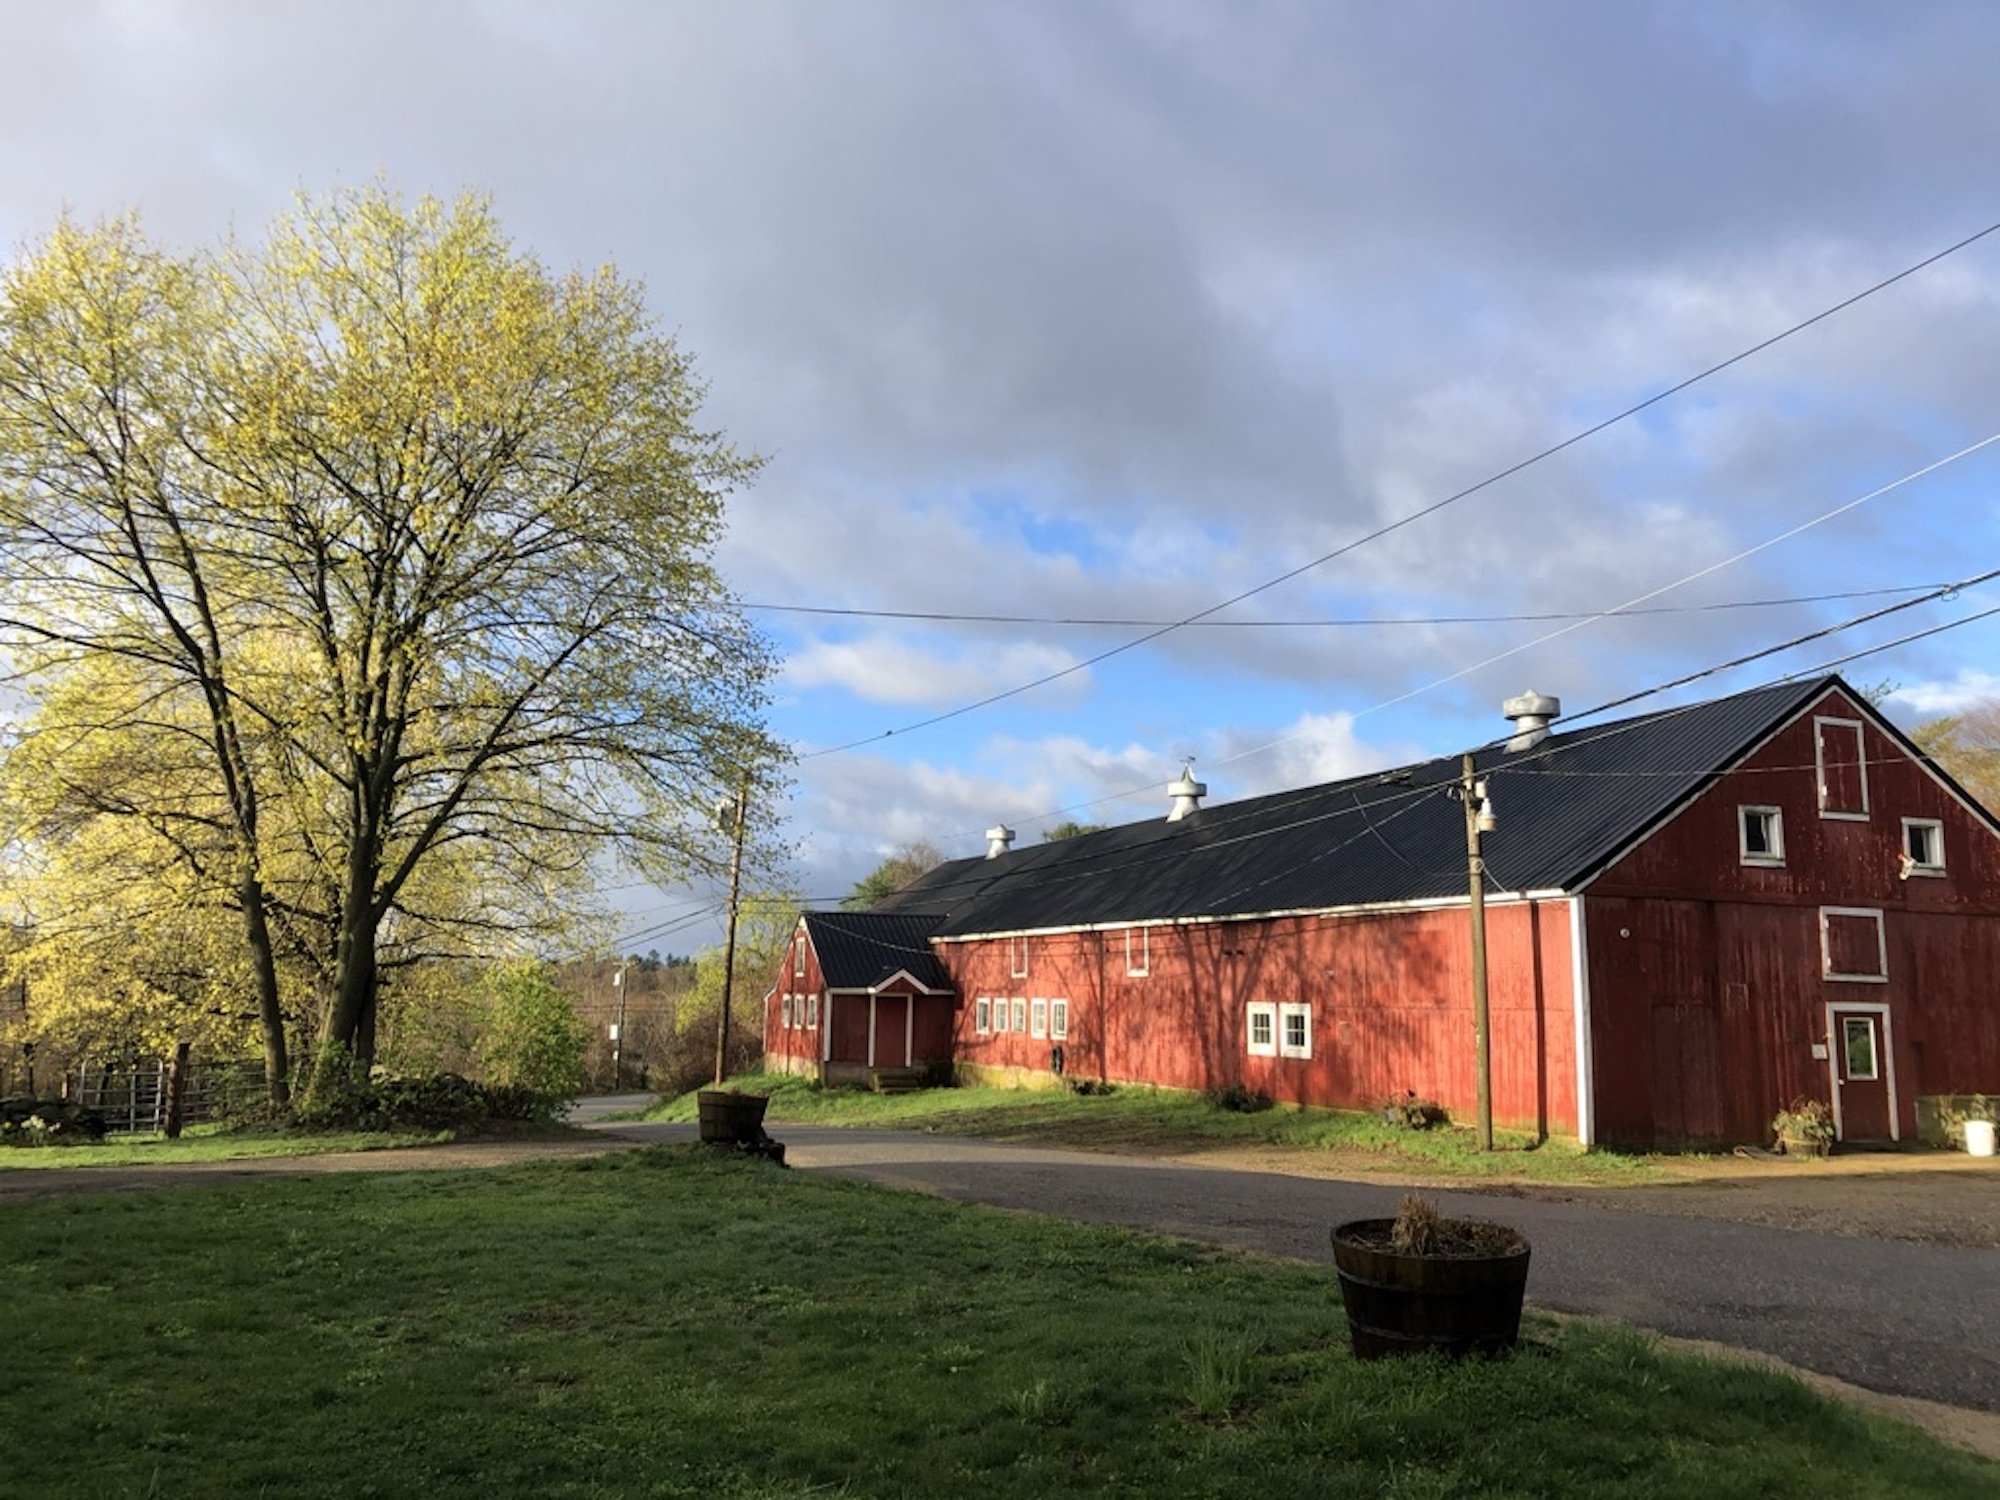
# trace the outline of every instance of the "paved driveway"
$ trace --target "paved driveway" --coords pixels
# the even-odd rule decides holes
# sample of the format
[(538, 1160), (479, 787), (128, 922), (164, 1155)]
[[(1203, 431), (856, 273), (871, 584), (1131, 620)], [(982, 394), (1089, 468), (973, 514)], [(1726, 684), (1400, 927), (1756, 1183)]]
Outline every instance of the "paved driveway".
[[(1873, 1390), (2000, 1412), (2000, 1251), (1923, 1245), (1610, 1210), (1590, 1206), (1425, 1189), (1448, 1212), (1496, 1218), (1520, 1228), (1533, 1243), (1530, 1301), (1546, 1309), (1608, 1317), (1670, 1334), (1754, 1349)], [(1191, 1237), (1287, 1256), (1330, 1262), (1329, 1229), (1340, 1220), (1391, 1214), (1404, 1188), (1024, 1147), (918, 1133), (777, 1126), (794, 1166), (940, 1193), (949, 1197)], [(691, 1140), (691, 1126), (618, 1125), (601, 1128), (644, 1140)]]

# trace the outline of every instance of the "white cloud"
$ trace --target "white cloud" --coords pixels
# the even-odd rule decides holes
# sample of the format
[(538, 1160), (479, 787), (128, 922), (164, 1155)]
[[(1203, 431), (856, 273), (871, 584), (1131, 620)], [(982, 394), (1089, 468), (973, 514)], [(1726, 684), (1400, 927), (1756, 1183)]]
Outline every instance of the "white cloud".
[[(968, 701), (1074, 668), (1079, 658), (1064, 649), (1027, 642), (1010, 642), (985, 650), (965, 647), (950, 653), (929, 649), (909, 639), (881, 631), (847, 641), (809, 640), (786, 660), (781, 679), (792, 688), (839, 687), (873, 703), (929, 707)], [(1045, 689), (1075, 697), (1087, 686), (1089, 672), (1076, 672)]]
[(1889, 696), (1890, 701), (1907, 706), (1919, 714), (1928, 716), (1958, 714), (1980, 702), (2000, 699), (2000, 676), (1974, 668), (1962, 668), (1951, 678), (1897, 687)]

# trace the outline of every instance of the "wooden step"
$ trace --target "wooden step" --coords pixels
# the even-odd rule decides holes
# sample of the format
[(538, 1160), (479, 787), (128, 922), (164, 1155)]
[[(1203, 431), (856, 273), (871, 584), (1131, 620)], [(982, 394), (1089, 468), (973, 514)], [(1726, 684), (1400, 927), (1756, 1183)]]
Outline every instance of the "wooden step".
[(924, 1087), (925, 1070), (918, 1068), (875, 1068), (869, 1070), (869, 1086), (872, 1091), (883, 1094), (897, 1094), (918, 1091)]

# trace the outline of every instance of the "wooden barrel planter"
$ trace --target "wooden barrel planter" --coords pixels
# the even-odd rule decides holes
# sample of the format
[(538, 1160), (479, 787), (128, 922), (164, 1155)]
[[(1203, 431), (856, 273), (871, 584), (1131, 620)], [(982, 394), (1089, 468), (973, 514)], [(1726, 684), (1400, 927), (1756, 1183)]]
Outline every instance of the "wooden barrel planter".
[(739, 1145), (760, 1143), (765, 1139), (763, 1124), (769, 1100), (766, 1096), (723, 1090), (703, 1090), (698, 1093), (699, 1138), (705, 1143)]
[(1501, 1247), (1487, 1253), (1413, 1255), (1392, 1248), (1393, 1219), (1370, 1219), (1343, 1223), (1332, 1232), (1332, 1243), (1355, 1356), (1364, 1359), (1437, 1352), (1453, 1356), (1503, 1353), (1517, 1342), (1530, 1254), (1528, 1242), (1516, 1232), (1499, 1225), (1480, 1226)]

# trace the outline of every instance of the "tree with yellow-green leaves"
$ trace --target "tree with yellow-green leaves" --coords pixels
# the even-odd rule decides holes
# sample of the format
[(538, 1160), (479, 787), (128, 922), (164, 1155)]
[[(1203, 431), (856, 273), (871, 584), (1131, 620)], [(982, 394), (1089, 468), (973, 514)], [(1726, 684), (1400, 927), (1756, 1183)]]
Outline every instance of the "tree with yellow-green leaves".
[(385, 973), (423, 953), (504, 954), (575, 907), (597, 861), (672, 880), (717, 856), (701, 810), (724, 787), (778, 759), (759, 722), (770, 659), (711, 566), (726, 497), (756, 466), (698, 423), (699, 388), (686, 355), (651, 325), (639, 289), (609, 270), (556, 275), (510, 245), (483, 200), (406, 202), (378, 187), (302, 204), (255, 246), (176, 256), (153, 247), (130, 219), (88, 228), (67, 222), (0, 278), (0, 651), (33, 705), (0, 758), (0, 789), (26, 811), (9, 831), (12, 876), (38, 924), (66, 932), (85, 874), (51, 857), (52, 841), (81, 831), (143, 850), (145, 898), (239, 934), (226, 984), (255, 1013), (273, 1089), (280, 1097), (302, 1017), (326, 1071), (371, 1057)]

